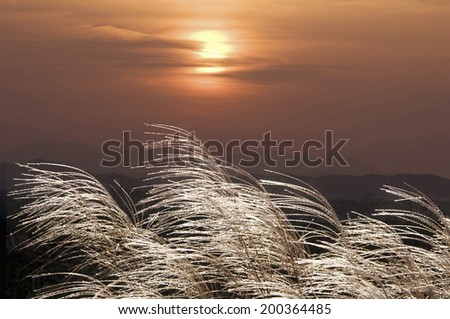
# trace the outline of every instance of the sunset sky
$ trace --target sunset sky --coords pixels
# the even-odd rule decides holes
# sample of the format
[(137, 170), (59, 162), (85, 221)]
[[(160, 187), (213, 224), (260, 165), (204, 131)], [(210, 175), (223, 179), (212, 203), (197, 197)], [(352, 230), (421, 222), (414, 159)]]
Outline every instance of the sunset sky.
[(0, 132), (2, 136), (0, 152), (37, 140), (74, 141), (96, 147), (107, 139), (120, 137), (123, 130), (131, 130), (137, 136), (147, 129), (143, 123), (164, 123), (195, 131), (203, 139), (215, 138), (225, 141), (232, 139), (260, 138), (268, 130), (276, 139), (293, 139), (300, 143), (309, 138), (322, 138), (324, 130), (334, 130), (337, 138), (350, 138), (344, 154), (379, 173), (432, 173), (450, 178), (450, 0), (369, 0), (365, 1), (309, 0), (288, 1), (244, 0), (209, 1), (153, 0), (104, 1), (0, 0)]

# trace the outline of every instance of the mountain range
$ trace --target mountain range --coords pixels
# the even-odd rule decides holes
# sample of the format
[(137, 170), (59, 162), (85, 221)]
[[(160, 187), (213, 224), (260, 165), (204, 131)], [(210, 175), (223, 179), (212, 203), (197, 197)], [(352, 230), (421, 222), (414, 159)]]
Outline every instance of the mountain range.
[[(365, 169), (360, 169), (365, 165), (361, 165), (354, 170), (347, 172), (340, 169), (324, 171), (316, 171), (312, 175), (302, 169), (282, 172), (296, 177), (314, 187), (325, 196), (328, 200), (371, 201), (381, 198), (386, 199), (386, 194), (379, 189), (384, 185), (391, 185), (405, 188), (405, 183), (421, 191), (433, 200), (441, 202), (450, 202), (450, 179), (428, 174), (401, 174), (393, 175), (371, 174), (364, 174)], [(109, 185), (115, 180), (119, 182), (125, 190), (130, 191), (133, 187), (142, 185), (147, 172), (145, 169), (115, 168), (107, 168), (99, 166), (102, 156), (100, 149), (73, 142), (69, 143), (59, 143), (44, 141), (36, 141), (27, 145), (16, 148), (0, 154), (0, 190), (3, 199), (7, 190), (11, 190), (15, 183), (14, 179), (20, 175), (22, 169), (12, 163), (22, 163), (34, 161), (63, 163), (83, 169), (91, 173), (104, 185)], [(270, 174), (261, 170), (250, 171), (257, 179), (284, 179), (284, 177)], [(360, 174), (354, 173), (360, 170)]]

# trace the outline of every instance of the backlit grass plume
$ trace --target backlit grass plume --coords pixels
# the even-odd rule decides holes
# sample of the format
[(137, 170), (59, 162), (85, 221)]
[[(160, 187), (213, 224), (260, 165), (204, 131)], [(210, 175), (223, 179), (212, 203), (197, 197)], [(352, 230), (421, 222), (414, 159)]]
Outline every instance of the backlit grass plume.
[[(414, 202), (427, 211), (381, 210), (376, 212), (376, 219), (355, 213), (347, 220), (341, 221), (325, 198), (316, 190), (300, 181), (275, 174), (273, 180), (258, 181), (237, 167), (227, 165), (207, 152), (202, 143), (186, 131), (166, 126), (156, 126), (164, 132), (160, 140), (146, 146), (159, 154), (148, 163), (147, 186), (140, 186), (147, 196), (135, 203), (128, 194), (116, 185), (117, 194), (112, 195), (90, 174), (72, 167), (54, 164), (35, 164), (21, 165), (27, 170), (18, 180), (17, 188), (11, 195), (29, 202), (12, 218), (18, 221), (18, 230), (30, 234), (29, 239), (21, 243), (18, 248), (34, 249), (47, 256), (48, 262), (29, 276), (56, 277), (57, 284), (45, 285), (36, 291), (36, 297), (93, 298), (354, 298), (450, 298), (450, 221), (426, 196), (417, 191), (385, 186), (384, 190), (402, 200)], [(396, 222), (387, 224), (381, 220), (387, 216)], [(174, 152), (166, 152), (169, 146)]]

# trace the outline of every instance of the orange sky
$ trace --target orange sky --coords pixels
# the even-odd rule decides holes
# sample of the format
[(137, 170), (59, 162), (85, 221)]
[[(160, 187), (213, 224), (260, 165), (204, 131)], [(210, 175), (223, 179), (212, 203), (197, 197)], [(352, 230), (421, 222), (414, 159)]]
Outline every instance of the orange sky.
[[(37, 139), (79, 142), (96, 146), (106, 139), (118, 137), (125, 128), (137, 133), (145, 131), (144, 122), (172, 124), (196, 131), (200, 137), (227, 140), (235, 138), (259, 138), (270, 129), (278, 139), (286, 138), (301, 141), (322, 136), (324, 130), (333, 129), (339, 137), (349, 138), (348, 154), (378, 172), (427, 172), (450, 177), (450, 107), (450, 2), (429, 0), (325, 1), (312, 0), (284, 1), (249, 0), (205, 1), (146, 0), (104, 1), (0, 0), (0, 132), (3, 137), (0, 152)], [(203, 32), (213, 32), (213, 36), (197, 36)]]

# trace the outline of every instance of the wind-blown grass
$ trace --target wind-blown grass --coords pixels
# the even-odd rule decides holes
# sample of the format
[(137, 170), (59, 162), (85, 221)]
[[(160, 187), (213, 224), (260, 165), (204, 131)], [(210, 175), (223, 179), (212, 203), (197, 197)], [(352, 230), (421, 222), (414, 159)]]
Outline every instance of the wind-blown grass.
[[(283, 297), (288, 298), (450, 298), (450, 222), (433, 202), (417, 191), (385, 186), (384, 190), (402, 200), (411, 201), (426, 209), (429, 213), (395, 210), (379, 210), (375, 216), (396, 218), (399, 222), (393, 225), (355, 212), (348, 220), (340, 221), (330, 204), (317, 190), (295, 179), (285, 182), (274, 180), (258, 181), (237, 167), (229, 166), (209, 154), (199, 140), (182, 130), (165, 126), (158, 126), (168, 132), (161, 140), (147, 147), (161, 150), (169, 145), (178, 152), (163, 155), (149, 164), (148, 186), (141, 186), (147, 196), (135, 204), (120, 187), (116, 187), (121, 202), (117, 203), (109, 192), (90, 174), (72, 167), (54, 164), (33, 164), (21, 165), (28, 170), (18, 181), (17, 189), (11, 195), (29, 201), (13, 218), (18, 221), (18, 229), (31, 235), (19, 248), (31, 248), (46, 254), (49, 262), (30, 276), (56, 276), (62, 278), (58, 284), (46, 286), (36, 291), (36, 297), (93, 298), (253, 298)], [(53, 263), (66, 269), (62, 272), (48, 272)], [(161, 164), (170, 160), (170, 166)]]

